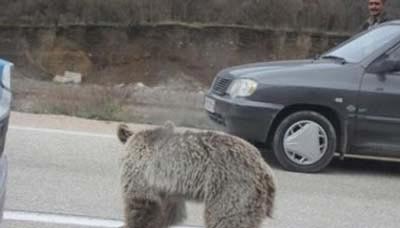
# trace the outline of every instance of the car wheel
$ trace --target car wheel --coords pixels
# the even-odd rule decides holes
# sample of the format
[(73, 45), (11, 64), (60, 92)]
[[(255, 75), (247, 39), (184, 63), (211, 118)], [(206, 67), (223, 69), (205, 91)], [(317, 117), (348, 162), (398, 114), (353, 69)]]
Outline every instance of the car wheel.
[(336, 135), (334, 127), (329, 120), (319, 113), (312, 111), (300, 111), (287, 116), (278, 126), (273, 139), (273, 150), (276, 157), (280, 164), (286, 169), (290, 171), (301, 172), (316, 172), (320, 171), (330, 163), (336, 149)]

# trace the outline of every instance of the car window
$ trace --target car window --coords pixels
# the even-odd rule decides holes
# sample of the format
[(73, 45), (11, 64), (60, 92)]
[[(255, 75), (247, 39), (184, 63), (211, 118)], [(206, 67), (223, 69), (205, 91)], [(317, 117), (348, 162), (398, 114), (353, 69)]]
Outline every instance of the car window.
[(393, 52), (389, 54), (388, 59), (396, 61), (399, 61), (400, 63), (400, 46), (397, 46), (396, 50), (393, 51)]
[(400, 45), (396, 45), (398, 46), (390, 53), (389, 54), (387, 57), (390, 61), (394, 61), (396, 65), (396, 69), (393, 70), (393, 74), (394, 72), (397, 76), (400, 72)]
[(356, 63), (361, 61), (367, 57), (371, 54), (384, 46), (389, 42), (395, 39), (400, 36), (400, 31), (399, 26), (395, 25), (386, 25), (388, 26), (379, 27), (368, 32), (353, 40), (334, 50), (323, 55), (324, 56), (337, 56), (343, 58), (348, 62)]

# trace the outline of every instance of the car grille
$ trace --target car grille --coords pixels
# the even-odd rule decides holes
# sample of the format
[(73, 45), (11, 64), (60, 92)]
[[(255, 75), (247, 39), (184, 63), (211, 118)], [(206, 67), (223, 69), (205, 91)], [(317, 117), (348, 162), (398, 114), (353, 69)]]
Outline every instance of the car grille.
[(225, 120), (221, 115), (214, 113), (207, 112), (210, 119), (218, 124), (225, 126), (226, 124), (225, 125)]
[(225, 95), (228, 88), (231, 83), (232, 80), (231, 79), (221, 78), (217, 78), (214, 83), (212, 88), (212, 92), (218, 95)]

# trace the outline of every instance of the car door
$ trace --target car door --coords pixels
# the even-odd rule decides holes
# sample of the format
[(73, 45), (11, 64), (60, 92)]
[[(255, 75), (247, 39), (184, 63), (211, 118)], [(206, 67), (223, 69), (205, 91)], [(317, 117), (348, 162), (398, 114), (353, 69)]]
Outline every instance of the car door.
[(368, 73), (368, 67), (363, 78), (360, 90), (356, 122), (355, 139), (354, 147), (352, 152), (370, 155), (376, 155), (400, 157), (400, 68), (400, 44), (389, 51), (376, 60), (371, 65), (388, 60), (398, 65), (391, 70), (385, 70), (389, 67), (383, 67), (379, 73)]

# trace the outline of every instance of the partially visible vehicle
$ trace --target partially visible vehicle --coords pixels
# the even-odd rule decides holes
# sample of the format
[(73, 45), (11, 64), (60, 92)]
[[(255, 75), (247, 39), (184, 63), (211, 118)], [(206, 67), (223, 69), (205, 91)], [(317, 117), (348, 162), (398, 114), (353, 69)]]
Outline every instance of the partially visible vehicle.
[(211, 120), (223, 126), (227, 132), (241, 137), (253, 142), (265, 143), (271, 147), (281, 165), (288, 170), (302, 172), (318, 172), (329, 164), (336, 151), (343, 156), (351, 154), (356, 155), (400, 158), (400, 86), (400, 21), (392, 21), (380, 25), (373, 29), (357, 35), (315, 59), (284, 61), (250, 64), (225, 69), (218, 73), (206, 97), (204, 106)]
[(8, 125), (10, 113), (10, 107), (12, 97), (11, 90), (11, 75), (13, 67), (13, 64), (7, 61), (0, 59), (0, 217), (0, 222), (3, 218), (4, 206), (6, 195), (7, 177), (8, 167), (7, 158), (5, 152), (5, 145), (6, 137), (8, 129)]

